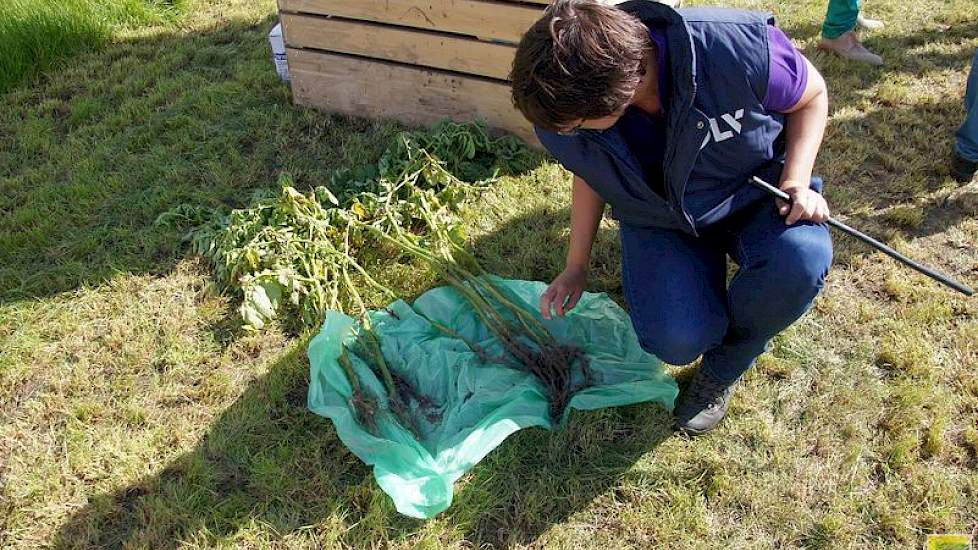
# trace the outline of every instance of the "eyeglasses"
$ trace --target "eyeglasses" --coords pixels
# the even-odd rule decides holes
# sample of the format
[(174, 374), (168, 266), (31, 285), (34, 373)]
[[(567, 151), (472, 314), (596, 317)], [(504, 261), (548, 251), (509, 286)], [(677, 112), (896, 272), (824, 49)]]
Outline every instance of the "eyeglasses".
[[(583, 130), (599, 133), (603, 132), (611, 128), (617, 121), (627, 110), (628, 104), (626, 104), (614, 113), (597, 119), (583, 120), (570, 129), (562, 129), (556, 130), (556, 134), (563, 136), (574, 136), (579, 134)], [(611, 123), (603, 128), (583, 128), (583, 125), (587, 122), (592, 122), (601, 121), (606, 120)]]
[(570, 129), (562, 130), (557, 130), (556, 133), (562, 136), (573, 136), (577, 135), (582, 128), (584, 121), (582, 121)]
[(590, 121), (592, 122), (595, 120), (601, 120), (613, 117), (615, 118), (606, 128), (583, 128), (583, 124), (588, 121), (583, 120), (573, 127), (565, 130), (556, 130), (556, 134), (563, 136), (574, 136), (579, 134), (582, 130), (590, 132), (600, 133), (610, 129), (625, 112), (625, 108), (619, 109), (619, 111), (601, 119), (594, 119)]

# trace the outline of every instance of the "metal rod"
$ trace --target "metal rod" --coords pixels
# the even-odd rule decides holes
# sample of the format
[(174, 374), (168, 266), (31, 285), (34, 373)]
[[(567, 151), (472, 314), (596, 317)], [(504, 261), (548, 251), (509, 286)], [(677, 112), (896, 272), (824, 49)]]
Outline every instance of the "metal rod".
[[(908, 266), (960, 292), (968, 296), (974, 295), (974, 290), (968, 286), (957, 281), (945, 274), (917, 262), (900, 253), (879, 241), (847, 225), (830, 217), (826, 223), (839, 230), (863, 241)], [(751, 181), (755, 186), (778, 198), (790, 203), (791, 199), (788, 194), (755, 176)]]

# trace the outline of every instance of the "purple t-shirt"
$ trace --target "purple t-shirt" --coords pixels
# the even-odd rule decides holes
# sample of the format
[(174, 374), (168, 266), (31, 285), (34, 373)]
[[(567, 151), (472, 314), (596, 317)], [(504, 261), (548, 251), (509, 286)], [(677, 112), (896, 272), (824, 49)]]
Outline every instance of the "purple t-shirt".
[[(794, 106), (801, 98), (807, 85), (808, 69), (804, 56), (794, 47), (791, 41), (782, 30), (770, 24), (768, 28), (769, 46), (769, 68), (767, 93), (762, 103), (765, 109), (776, 112), (783, 112)], [(658, 56), (660, 89), (668, 89), (665, 85), (667, 81), (667, 43), (664, 31), (660, 28), (652, 28), (649, 33), (656, 46)]]
[[(804, 57), (794, 46), (782, 30), (770, 24), (768, 28), (769, 46), (769, 68), (767, 93), (761, 104), (769, 111), (780, 112), (788, 110), (800, 100), (807, 85), (808, 75), (808, 68)], [(656, 46), (658, 53), (660, 89), (668, 89), (662, 84), (667, 82), (667, 43), (664, 31), (660, 28), (652, 28), (650, 35)]]
[[(767, 92), (762, 101), (763, 107), (769, 111), (783, 112), (794, 106), (801, 99), (808, 82), (808, 68), (804, 57), (793, 45), (788, 37), (778, 27), (768, 26), (769, 46), (769, 68)], [(639, 160), (648, 183), (659, 195), (664, 195), (662, 164), (666, 138), (664, 113), (653, 115), (630, 105), (618, 124), (622, 135)], [(659, 77), (659, 90), (668, 90), (670, 74), (668, 70), (668, 47), (664, 31), (660, 28), (652, 28), (649, 34), (656, 46)], [(661, 93), (660, 98), (664, 111), (668, 109), (668, 94)]]
[(793, 45), (790, 40), (781, 29), (773, 26), (768, 26), (769, 46), (769, 62), (768, 87), (766, 95), (762, 103), (766, 110), (777, 112), (784, 112), (796, 105), (801, 98), (807, 86), (808, 78), (808, 67), (804, 57)]

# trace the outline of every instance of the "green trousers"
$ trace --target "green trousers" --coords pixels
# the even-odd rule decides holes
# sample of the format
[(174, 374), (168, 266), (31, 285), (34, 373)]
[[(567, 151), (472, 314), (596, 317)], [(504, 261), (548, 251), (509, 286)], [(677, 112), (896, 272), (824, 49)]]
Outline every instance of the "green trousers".
[(855, 28), (860, 8), (861, 0), (829, 0), (827, 13), (822, 30), (822, 36), (827, 39), (834, 39)]

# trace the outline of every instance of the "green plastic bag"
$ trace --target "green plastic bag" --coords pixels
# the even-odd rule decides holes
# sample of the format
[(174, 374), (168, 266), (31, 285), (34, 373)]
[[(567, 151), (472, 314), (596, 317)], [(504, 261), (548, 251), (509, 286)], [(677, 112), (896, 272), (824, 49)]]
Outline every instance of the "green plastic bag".
[[(373, 465), (375, 478), (382, 489), (391, 496), (399, 513), (416, 518), (431, 518), (451, 505), (454, 483), (514, 431), (533, 426), (555, 428), (544, 390), (532, 375), (510, 367), (481, 361), (464, 342), (432, 326), (428, 318), (446, 326), (493, 355), (501, 354), (503, 348), (479, 320), (468, 302), (449, 286), (426, 291), (412, 306), (399, 299), (384, 310), (371, 312), (370, 317), (389, 367), (432, 402), (423, 410), (413, 402), (410, 416), (416, 420), (418, 435), (402, 427), (384, 404), (376, 411), (374, 435), (358, 423), (351, 402), (352, 389), (338, 360), (344, 343), (350, 344), (357, 322), (339, 312), (329, 311), (320, 333), (310, 342), (311, 379), (307, 404), (312, 411), (331, 419), (342, 442), (365, 463)], [(585, 410), (654, 401), (671, 411), (679, 388), (655, 357), (642, 350), (626, 313), (605, 294), (585, 293), (575, 308), (564, 317), (543, 322), (557, 340), (583, 346), (590, 360), (592, 385), (575, 393), (559, 422), (565, 423), (572, 408)], [(495, 283), (522, 307), (534, 312), (546, 284), (494, 278)], [(352, 353), (348, 354), (367, 394), (386, 401), (384, 386), (365, 363)]]

